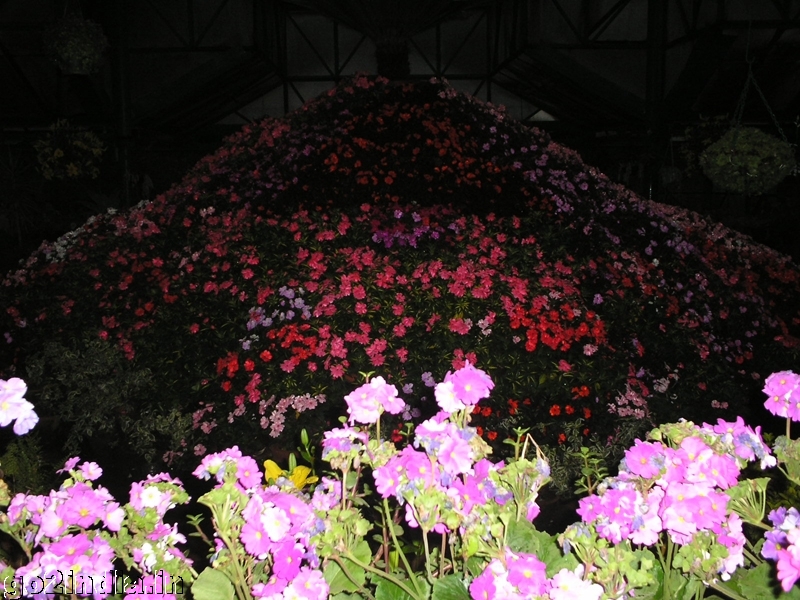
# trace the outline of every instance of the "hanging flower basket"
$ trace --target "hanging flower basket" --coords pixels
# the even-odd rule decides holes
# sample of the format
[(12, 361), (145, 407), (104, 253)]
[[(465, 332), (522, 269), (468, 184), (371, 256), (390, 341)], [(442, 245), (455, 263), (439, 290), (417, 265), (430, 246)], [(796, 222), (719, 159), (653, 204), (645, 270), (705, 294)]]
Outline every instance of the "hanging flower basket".
[(95, 179), (100, 175), (99, 164), (102, 156), (106, 150), (105, 146), (96, 134), (82, 127), (72, 125), (67, 119), (60, 119), (50, 126), (49, 133), (44, 137), (33, 144), (36, 151), (41, 173), (46, 180), (75, 180), (87, 178)]
[(109, 44), (100, 24), (76, 16), (70, 15), (57, 22), (45, 32), (45, 46), (48, 53), (57, 66), (66, 74), (90, 74), (98, 71), (102, 65), (105, 53)]
[(700, 164), (704, 172), (718, 189), (730, 192), (748, 195), (760, 195), (774, 188), (794, 169), (796, 162), (793, 147), (787, 142), (751, 127), (736, 127), (731, 129), (719, 140), (708, 147), (700, 156)]

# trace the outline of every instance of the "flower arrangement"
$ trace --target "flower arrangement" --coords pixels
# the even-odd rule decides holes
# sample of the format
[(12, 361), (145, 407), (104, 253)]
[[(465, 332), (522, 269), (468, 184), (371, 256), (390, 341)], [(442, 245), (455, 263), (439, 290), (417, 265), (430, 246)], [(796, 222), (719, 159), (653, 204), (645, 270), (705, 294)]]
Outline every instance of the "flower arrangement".
[[(121, 213), (109, 210), (54, 243), (46, 243), (0, 285), (0, 375), (28, 380), (37, 406), (62, 420), (50, 439), (62, 441), (71, 424), (70, 453), (79, 452), (84, 423), (102, 418), (120, 447), (153, 460), (153, 468), (189, 469), (196, 458), (238, 444), (243, 452), (263, 458), (263, 435), (281, 445), (293, 444), (303, 426), (318, 440), (343, 412), (342, 398), (360, 373), (384, 369), (408, 400), (408, 410), (391, 416), (390, 435), (400, 436), (406, 422), (417, 423), (436, 414), (432, 374), (472, 364), (499, 382), (491, 398), (472, 409), (477, 434), (499, 454), (508, 452), (515, 427), (534, 431), (544, 452), (554, 458), (565, 445), (623, 448), (626, 431), (639, 436), (656, 424), (684, 417), (700, 423), (746, 414), (772, 363), (798, 356), (800, 273), (788, 258), (693, 213), (640, 199), (582, 162), (575, 153), (440, 81), (391, 85), (380, 79), (355, 77), (285, 118), (246, 126), (165, 195)], [(98, 345), (103, 349), (102, 376), (81, 379), (81, 400), (64, 384)], [(131, 423), (171, 423), (154, 433)]]
[(700, 156), (700, 164), (704, 172), (719, 189), (745, 195), (760, 195), (772, 189), (794, 170), (796, 162), (793, 148), (789, 143), (751, 127), (736, 127), (731, 129), (717, 141), (704, 150)]
[[(325, 599), (330, 597), (489, 600), (500, 598), (554, 600), (636, 597), (701, 599), (709, 589), (733, 599), (782, 597), (771, 592), (775, 576), (764, 559), (777, 561), (777, 577), (784, 593), (792, 592), (800, 573), (797, 557), (800, 512), (795, 508), (775, 508), (764, 524), (766, 479), (743, 479), (743, 468), (751, 461), (796, 470), (798, 462), (774, 457), (756, 430), (738, 421), (698, 426), (686, 421), (661, 426), (627, 450), (618, 475), (604, 480), (579, 506), (580, 520), (557, 537), (538, 531), (532, 522), (538, 516), (537, 493), (548, 480), (548, 466), (541, 454), (528, 458), (531, 436), (519, 430), (511, 460), (493, 463), (486, 457), (490, 449), (470, 425), (471, 408), (489, 395), (495, 383), (481, 370), (467, 364), (434, 386), (439, 413), (418, 425), (402, 449), (380, 436), (382, 416), (402, 412), (405, 403), (383, 377), (374, 377), (344, 397), (350, 418), (325, 434), (321, 456), (334, 470), (310, 490), (279, 473), (265, 481), (256, 461), (234, 447), (204, 457), (193, 474), (216, 485), (197, 500), (210, 510), (213, 538), (205, 533), (200, 516), (188, 519), (209, 547), (208, 565), (199, 572), (183, 549), (187, 537), (163, 519), (169, 510), (190, 500), (180, 481), (163, 472), (131, 485), (129, 501), (122, 505), (96, 482), (103, 473), (98, 464), (71, 458), (60, 472), (67, 476), (59, 490), (46, 495), (0, 493), (4, 513), (0, 528), (17, 542), (25, 554), (24, 565), (1, 564), (5, 594), (17, 597), (110, 597), (175, 599), (190, 589), (194, 598), (235, 598), (239, 600)], [(800, 377), (790, 372), (778, 372), (766, 381), (767, 408), (793, 417)], [(4, 396), (19, 400), (25, 384), (1, 382)], [(11, 408), (0, 403), (0, 415)]]
[(99, 162), (107, 148), (95, 133), (85, 128), (73, 125), (67, 119), (59, 119), (50, 126), (48, 135), (34, 143), (34, 147), (42, 176), (47, 180), (71, 180), (87, 178), (96, 179), (99, 175)]
[(101, 26), (94, 22), (75, 15), (67, 15), (47, 29), (45, 33), (45, 47), (54, 62), (65, 74), (90, 74), (96, 72), (102, 65), (105, 53), (108, 48), (109, 44)]

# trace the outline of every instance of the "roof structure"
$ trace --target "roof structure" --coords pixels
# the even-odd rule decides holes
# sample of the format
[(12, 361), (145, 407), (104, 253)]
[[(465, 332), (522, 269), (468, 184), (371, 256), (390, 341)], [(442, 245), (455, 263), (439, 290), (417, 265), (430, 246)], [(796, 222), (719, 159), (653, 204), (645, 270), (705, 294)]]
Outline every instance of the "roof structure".
[[(34, 138), (60, 117), (107, 132), (126, 178), (129, 151), (136, 145), (195, 139), (202, 135), (218, 141), (222, 133), (267, 116), (281, 116), (356, 72), (376, 73), (380, 54), (393, 47), (408, 51), (406, 79), (445, 78), (458, 89), (507, 108), (512, 117), (547, 129), (557, 140), (578, 149), (585, 159), (640, 193), (654, 197), (653, 186), (675, 162), (674, 140), (681, 139), (686, 126), (710, 117), (733, 114), (750, 66), (763, 97), (751, 90), (742, 119), (774, 131), (776, 122), (794, 143), (800, 111), (800, 0), (115, 0), (29, 0), (25, 2), (0, 1), (0, 137), (8, 143)], [(90, 75), (66, 75), (51, 60), (42, 41), (48, 27), (69, 13), (100, 23), (111, 44), (103, 68)]]

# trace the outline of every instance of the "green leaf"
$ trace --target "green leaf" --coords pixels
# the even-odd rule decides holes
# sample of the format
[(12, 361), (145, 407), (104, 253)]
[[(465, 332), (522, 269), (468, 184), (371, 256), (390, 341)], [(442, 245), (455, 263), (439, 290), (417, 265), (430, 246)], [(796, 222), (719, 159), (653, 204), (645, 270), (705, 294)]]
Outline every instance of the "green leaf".
[(455, 575), (448, 575), (439, 579), (434, 583), (433, 590), (432, 600), (470, 600), (470, 595), (466, 587), (461, 578)]
[(531, 553), (535, 554), (539, 547), (539, 542), (536, 535), (538, 533), (535, 527), (528, 520), (520, 520), (518, 521), (511, 521), (508, 526), (507, 541), (507, 545), (513, 552), (520, 553)]
[(353, 578), (355, 582), (350, 579), (343, 571), (339, 564), (331, 560), (326, 563), (323, 569), (323, 576), (330, 586), (330, 595), (336, 595), (342, 592), (347, 592), (352, 593), (358, 591), (364, 585), (366, 577), (366, 573), (364, 569), (356, 565), (347, 559), (341, 558), (348, 572)]
[[(403, 590), (393, 582), (385, 579), (381, 579), (376, 586), (375, 596), (375, 600), (414, 600), (412, 596)], [(413, 584), (406, 580), (406, 584), (413, 589)]]
[[(323, 570), (323, 574), (330, 587), (330, 594), (333, 595), (342, 592), (354, 593), (364, 586), (366, 579), (366, 571), (355, 563), (347, 558), (339, 555), (340, 559), (350, 576), (346, 575), (340, 566), (336, 562), (329, 560)], [(364, 539), (352, 549), (353, 556), (358, 560), (364, 563), (368, 563), (371, 559), (371, 552), (368, 544)]]
[(729, 582), (722, 583), (720, 587), (730, 587), (744, 597), (755, 600), (800, 600), (800, 588), (794, 587), (788, 592), (783, 592), (773, 575), (773, 568), (771, 564), (765, 562), (752, 569), (737, 569)]
[(193, 584), (191, 588), (192, 595), (195, 600), (233, 600), (235, 593), (233, 585), (226, 575), (221, 572), (210, 567), (206, 567), (200, 574)]

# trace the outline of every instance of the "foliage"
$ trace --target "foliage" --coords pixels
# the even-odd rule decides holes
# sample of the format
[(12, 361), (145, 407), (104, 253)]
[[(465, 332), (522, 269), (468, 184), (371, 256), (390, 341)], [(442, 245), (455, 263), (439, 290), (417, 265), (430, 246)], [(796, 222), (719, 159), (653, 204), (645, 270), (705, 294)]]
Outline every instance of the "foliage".
[(789, 143), (751, 127), (734, 127), (727, 132), (716, 142), (707, 147), (700, 156), (700, 163), (704, 172), (717, 187), (725, 191), (748, 195), (760, 195), (773, 189), (794, 169), (796, 162), (794, 150)]
[(90, 74), (96, 72), (102, 65), (105, 53), (109, 46), (108, 41), (100, 25), (92, 21), (73, 15), (68, 15), (54, 23), (44, 33), (45, 49), (50, 55), (53, 61), (65, 74)]
[[(181, 415), (173, 434), (140, 439), (141, 430), (114, 426), (129, 448), (184, 469), (197, 457), (235, 445), (262, 460), (270, 442), (287, 447), (304, 426), (316, 440), (344, 411), (341, 399), (360, 373), (383, 369), (408, 400), (409, 411), (391, 417), (392, 436), (434, 413), (431, 374), (473, 363), (499, 381), (492, 399), (474, 410), (473, 421), (483, 439), (502, 455), (515, 428), (530, 428), (553, 455), (567, 442), (567, 426), (581, 418), (580, 446), (613, 443), (622, 419), (637, 419), (648, 427), (686, 417), (699, 422), (745, 414), (771, 364), (798, 356), (800, 273), (790, 260), (694, 213), (639, 199), (542, 134), (513, 121), (501, 110), (461, 94), (439, 81), (398, 85), (359, 76), (318, 97), (288, 117), (246, 126), (165, 194), (122, 213), (110, 210), (53, 243), (46, 243), (0, 285), (0, 375), (31, 379), (33, 400), (48, 414), (61, 416), (62, 432), (93, 422), (93, 411), (116, 423), (123, 403), (130, 417), (153, 426), (169, 414)], [(67, 417), (59, 406), (66, 394), (48, 396), (90, 346), (88, 338), (116, 348), (122, 360), (110, 359), (101, 381), (127, 395), (80, 393), (92, 401), (74, 403)], [(72, 366), (37, 368), (46, 352), (55, 365), (62, 347)]]
[(37, 158), (42, 175), (47, 180), (64, 180), (88, 178), (96, 179), (100, 173), (98, 163), (106, 149), (99, 137), (91, 131), (85, 128), (73, 125), (67, 119), (59, 119), (50, 126), (48, 135), (34, 143), (34, 148), (37, 153)]

